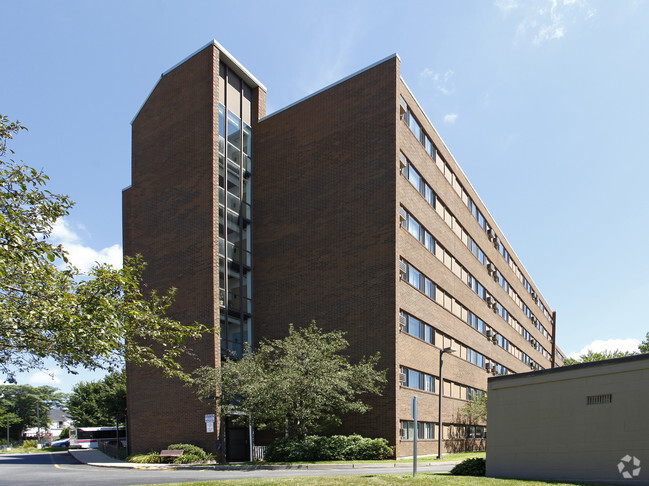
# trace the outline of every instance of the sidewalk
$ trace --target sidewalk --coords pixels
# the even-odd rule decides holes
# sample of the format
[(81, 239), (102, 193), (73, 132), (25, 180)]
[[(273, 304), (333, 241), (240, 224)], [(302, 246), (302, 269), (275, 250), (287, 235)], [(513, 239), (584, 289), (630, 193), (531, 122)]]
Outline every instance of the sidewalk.
[(140, 464), (129, 463), (125, 461), (113, 458), (96, 449), (69, 449), (68, 452), (74, 459), (83, 464), (101, 467), (112, 467), (133, 468), (133, 466), (137, 466)]
[[(194, 468), (220, 470), (239, 470), (243, 471), (258, 470), (291, 470), (302, 469), (317, 470), (340, 469), (385, 468), (407, 468), (412, 469), (412, 463), (398, 463), (394, 462), (378, 463), (341, 463), (319, 464), (273, 465), (248, 465), (192, 464), (151, 464), (131, 463), (110, 457), (95, 449), (71, 449), (67, 452), (79, 462), (90, 466), (141, 469), (186, 469)], [(443, 465), (455, 465), (462, 461), (446, 461), (442, 462), (418, 461), (418, 466)]]

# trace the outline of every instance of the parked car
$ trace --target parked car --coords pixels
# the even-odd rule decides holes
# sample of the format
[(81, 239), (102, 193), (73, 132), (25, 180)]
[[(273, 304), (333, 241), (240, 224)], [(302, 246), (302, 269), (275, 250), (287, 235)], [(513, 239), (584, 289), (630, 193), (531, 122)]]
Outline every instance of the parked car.
[(69, 439), (60, 439), (62, 440), (58, 440), (51, 443), (51, 447), (69, 447), (70, 443)]

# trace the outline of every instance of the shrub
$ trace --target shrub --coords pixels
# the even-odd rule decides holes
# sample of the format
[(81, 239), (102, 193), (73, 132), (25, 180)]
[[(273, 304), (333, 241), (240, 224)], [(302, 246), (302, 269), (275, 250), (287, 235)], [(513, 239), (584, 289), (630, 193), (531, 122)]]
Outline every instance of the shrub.
[(22, 445), (22, 447), (27, 448), (35, 448), (37, 445), (37, 441), (35, 440), (25, 440)]
[(175, 450), (183, 450), (183, 456), (188, 455), (192, 455), (196, 456), (201, 460), (206, 460), (208, 457), (207, 453), (200, 447), (192, 444), (180, 443), (175, 444), (170, 444), (166, 449)]
[(268, 446), (265, 453), (266, 461), (283, 462), (333, 460), (364, 460), (381, 459), (393, 456), (393, 451), (385, 439), (375, 439), (365, 438), (358, 435), (345, 436), (338, 435), (330, 437), (309, 436), (303, 441), (293, 438), (280, 438)]
[(157, 452), (151, 452), (147, 454), (139, 454), (127, 457), (127, 462), (149, 464), (157, 464), (162, 463), (163, 459), (159, 457)]
[(355, 441), (353, 451), (350, 455), (349, 459), (356, 459), (369, 460), (384, 459), (394, 456), (394, 451), (388, 444), (387, 440), (383, 438), (372, 439), (359, 437), (362, 440)]
[(69, 427), (67, 427), (63, 429), (60, 434), (59, 439), (64, 439), (69, 438)]
[(275, 462), (281, 462), (310, 461), (316, 460), (317, 452), (317, 440), (318, 436), (307, 436), (304, 442), (294, 438), (286, 437), (278, 439), (268, 446), (264, 454), (265, 460)]
[(484, 458), (471, 458), (465, 460), (457, 465), (450, 471), (452, 475), (469, 476), (485, 476), (486, 472), (486, 463)]
[(199, 463), (204, 461), (204, 459), (198, 455), (191, 453), (182, 453), (184, 454), (174, 459), (173, 462), (175, 464), (182, 464)]

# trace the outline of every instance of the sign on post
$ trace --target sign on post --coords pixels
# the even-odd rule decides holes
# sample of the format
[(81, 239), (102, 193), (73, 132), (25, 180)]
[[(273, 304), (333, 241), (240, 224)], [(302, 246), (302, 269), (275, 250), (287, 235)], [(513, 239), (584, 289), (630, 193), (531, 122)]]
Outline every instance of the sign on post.
[(215, 414), (205, 414), (206, 432), (209, 433), (213, 433), (214, 431), (214, 424), (216, 420), (216, 418)]

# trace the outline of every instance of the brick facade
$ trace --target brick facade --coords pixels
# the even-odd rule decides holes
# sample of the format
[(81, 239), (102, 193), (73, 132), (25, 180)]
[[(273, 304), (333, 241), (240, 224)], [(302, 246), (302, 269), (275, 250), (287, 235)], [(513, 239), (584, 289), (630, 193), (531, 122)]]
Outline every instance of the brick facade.
[[(528, 371), (530, 366), (466, 323), (467, 308), (483, 321), (488, 328), (531, 357), (542, 369), (552, 366), (548, 357), (530, 348), (530, 338), (550, 349), (551, 338), (545, 337), (523, 311), (523, 301), (548, 331), (552, 326), (547, 313), (543, 314), (521, 280), (531, 281), (470, 184), (402, 80), (399, 57), (395, 55), (265, 118), (265, 90), (254, 89), (252, 198), (254, 341), (286, 336), (289, 322), (299, 326), (315, 320), (321, 328), (346, 330), (351, 360), (381, 352), (380, 368), (387, 369), (388, 382), (381, 397), (368, 398), (373, 410), (364, 415), (345, 418), (341, 431), (388, 439), (400, 457), (412, 455), (412, 441), (400, 437), (401, 420), (410, 420), (410, 399), (419, 396), (419, 421), (438, 422), (439, 379), (433, 393), (403, 386), (398, 377), (403, 366), (438, 378), (440, 349), (454, 343), (459, 352), (444, 357), (445, 392), (443, 422), (450, 425), (444, 447), (448, 450), (484, 446), (483, 440), (458, 437), (458, 412), (466, 402), (467, 387), (486, 391), (487, 375), (484, 368), (467, 361), (468, 348), (514, 372)], [(124, 254), (142, 253), (149, 266), (146, 277), (152, 288), (179, 288), (173, 316), (184, 322), (196, 321), (219, 328), (217, 232), (218, 228), (216, 159), (218, 134), (217, 117), (219, 49), (212, 44), (163, 76), (133, 123), (133, 186), (124, 192)], [(152, 370), (128, 367), (129, 424), (134, 452), (164, 447), (171, 441), (195, 442), (210, 448), (215, 434), (206, 434), (202, 416), (210, 410), (193, 400), (189, 391), (178, 383), (162, 379)], [(431, 299), (405, 281), (398, 266), (404, 258), (456, 300)], [(446, 207), (445, 216), (433, 208), (402, 172), (404, 156), (414, 165)], [(446, 252), (433, 254), (401, 225), (402, 208), (416, 218)], [(400, 330), (401, 311), (421, 319), (437, 330), (435, 345)], [(466, 283), (467, 271), (525, 330), (523, 334), (493, 311)], [(402, 118), (405, 102), (439, 152), (436, 163)], [(509, 265), (466, 206), (469, 197), (513, 256)], [(201, 364), (220, 365), (220, 343), (205, 339), (194, 347)], [(467, 247), (467, 234), (512, 287), (506, 291)], [(437, 453), (437, 430), (434, 438), (419, 442), (419, 454)]]

